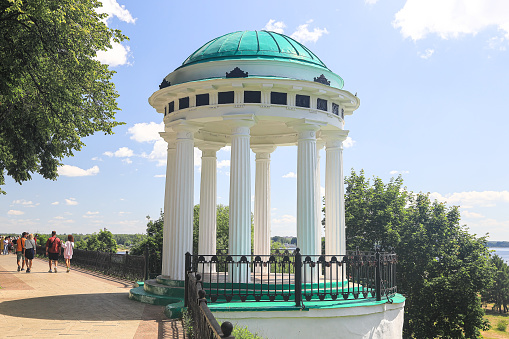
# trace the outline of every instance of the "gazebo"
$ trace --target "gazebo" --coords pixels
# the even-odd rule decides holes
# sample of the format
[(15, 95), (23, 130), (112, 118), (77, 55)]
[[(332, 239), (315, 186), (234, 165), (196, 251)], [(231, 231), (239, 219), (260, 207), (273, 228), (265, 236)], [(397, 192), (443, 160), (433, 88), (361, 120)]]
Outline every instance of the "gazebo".
[[(229, 207), (230, 213), (229, 252), (236, 255), (251, 254), (251, 212), (250, 151), (256, 153), (256, 172), (254, 212), (254, 254), (266, 255), (270, 253), (270, 154), (279, 146), (297, 146), (297, 233), (298, 245), (304, 254), (321, 254), (321, 207), (318, 151), (325, 146), (326, 156), (325, 200), (326, 208), (326, 253), (342, 254), (345, 250), (345, 235), (343, 190), (342, 143), (347, 137), (344, 119), (359, 107), (359, 98), (343, 89), (343, 80), (329, 69), (314, 53), (298, 42), (284, 35), (267, 31), (239, 31), (211, 40), (186, 59), (181, 66), (164, 78), (159, 90), (150, 97), (149, 102), (158, 112), (164, 114), (165, 130), (161, 135), (168, 143), (168, 149), (164, 214), (164, 242), (162, 274), (173, 280), (184, 280), (184, 254), (192, 251), (193, 201), (193, 148), (198, 147), (202, 152), (202, 166), (200, 192), (199, 253), (210, 254), (215, 253), (216, 191), (216, 151), (227, 145), (231, 146)], [(246, 274), (239, 279), (248, 279)]]
[[(321, 256), (321, 211), (319, 151), (325, 147), (326, 160), (325, 177), (325, 252), (329, 257), (320, 259), (325, 265), (327, 259), (337, 264), (337, 257), (346, 255), (342, 145), (348, 135), (345, 125), (345, 117), (352, 114), (360, 105), (358, 97), (343, 89), (343, 79), (332, 71), (308, 48), (288, 36), (271, 31), (237, 31), (211, 40), (194, 52), (176, 69), (164, 78), (157, 91), (150, 96), (149, 102), (164, 118), (165, 130), (159, 134), (168, 142), (164, 213), (164, 229), (162, 263), (162, 275), (149, 287), (145, 281), (145, 290), (169, 296), (174, 292), (163, 291), (161, 286), (182, 287), (186, 276), (186, 252), (193, 253), (194, 146), (202, 150), (198, 254), (213, 256), (216, 252), (216, 235), (217, 169), (216, 152), (224, 146), (231, 146), (229, 201), (229, 234), (228, 253), (233, 259), (253, 255), (270, 256), (271, 185), (270, 172), (271, 153), (278, 147), (297, 147), (297, 244), (303, 256), (316, 257)], [(349, 338), (366, 337), (401, 338), (404, 300), (401, 296), (390, 308), (378, 300), (364, 303), (320, 306), (305, 316), (315, 325), (309, 327), (311, 333), (321, 326), (352, 334)], [(219, 317), (234, 318), (250, 327), (265, 324), (269, 327), (266, 334), (277, 338), (279, 333), (307, 333), (300, 324), (306, 323), (302, 315), (280, 308), (275, 311), (280, 322), (256, 312), (248, 316), (240, 307), (241, 313), (232, 313), (220, 307), (211, 310)], [(333, 287), (333, 283), (307, 280), (314, 275), (324, 273), (323, 279), (345, 275), (340, 264), (332, 266), (329, 261), (328, 268), (318, 272), (314, 265), (303, 265), (303, 286)], [(245, 265), (231, 265), (225, 280), (249, 286), (255, 269)], [(251, 211), (251, 151), (256, 154), (254, 207)], [(354, 291), (341, 285), (336, 279), (335, 288), (339, 283), (345, 300)], [(201, 273), (212, 275), (215, 271), (215, 265), (202, 266)], [(254, 216), (254, 248), (251, 250), (251, 212)], [(335, 322), (339, 317), (349, 317), (346, 322)], [(358, 280), (357, 288), (369, 280)]]

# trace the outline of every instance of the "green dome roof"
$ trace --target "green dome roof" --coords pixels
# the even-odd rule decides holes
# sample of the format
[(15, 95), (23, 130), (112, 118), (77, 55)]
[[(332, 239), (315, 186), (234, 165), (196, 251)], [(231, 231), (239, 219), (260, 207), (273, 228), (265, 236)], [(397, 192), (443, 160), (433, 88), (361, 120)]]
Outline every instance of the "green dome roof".
[(326, 65), (312, 52), (306, 47), (288, 36), (274, 32), (264, 31), (238, 31), (221, 36), (210, 41), (204, 45), (192, 54), (183, 62), (182, 67), (192, 64), (209, 61), (233, 59), (247, 59), (258, 58), (290, 60), (295, 60), (301, 62), (308, 63), (327, 69)]

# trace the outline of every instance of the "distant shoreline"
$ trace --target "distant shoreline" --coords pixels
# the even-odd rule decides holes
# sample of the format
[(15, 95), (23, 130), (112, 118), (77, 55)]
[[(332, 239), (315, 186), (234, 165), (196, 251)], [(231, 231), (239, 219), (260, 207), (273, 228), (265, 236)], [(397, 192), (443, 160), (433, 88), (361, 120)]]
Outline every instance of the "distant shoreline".
[(487, 247), (496, 247), (505, 248), (509, 248), (509, 241), (488, 241), (487, 243)]

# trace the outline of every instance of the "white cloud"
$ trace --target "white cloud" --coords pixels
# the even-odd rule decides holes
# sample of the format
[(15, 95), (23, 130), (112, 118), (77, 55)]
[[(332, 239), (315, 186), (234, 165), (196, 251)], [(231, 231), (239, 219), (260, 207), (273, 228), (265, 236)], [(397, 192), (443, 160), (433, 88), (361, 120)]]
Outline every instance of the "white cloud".
[(403, 174), (407, 174), (410, 172), (408, 171), (401, 171), (393, 170), (389, 172), (392, 175)]
[(24, 199), (19, 199), (21, 200), (14, 200), (12, 204), (18, 204), (23, 206), (24, 207), (34, 207), (39, 205), (41, 203), (36, 203), (35, 205), (32, 201), (28, 201)]
[(62, 216), (57, 216), (52, 219), (54, 219), (61, 220), (66, 219)]
[(284, 33), (284, 28), (287, 26), (281, 21), (277, 21), (277, 23), (274, 19), (270, 19), (267, 23), (264, 28), (264, 30), (271, 31), (282, 34)]
[(313, 31), (309, 31), (308, 26), (309, 28), (309, 24), (313, 22), (313, 20), (309, 20), (306, 24), (299, 25), (294, 33), (292, 33), (291, 37), (296, 40), (302, 43), (311, 42), (315, 42), (324, 34), (328, 34), (328, 32), (326, 28), (321, 29), (319, 28), (314, 28)]
[(126, 9), (124, 5), (119, 5), (116, 0), (102, 0), (102, 7), (99, 7), (97, 10), (98, 13), (104, 13), (108, 14), (106, 21), (110, 20), (111, 18), (116, 17), (122, 21), (128, 23), (135, 23), (136, 19), (132, 17), (131, 13)]
[(297, 174), (293, 172), (290, 172), (282, 176), (284, 178), (297, 178)]
[(377, 3), (379, 1), (377, 0), (365, 0), (365, 3), (371, 5), (373, 5)]
[(6, 213), (9, 215), (23, 215), (25, 212), (17, 210), (10, 210)]
[(70, 199), (65, 199), (66, 205), (78, 205), (78, 203), (75, 198), (68, 198)]
[(91, 212), (93, 211), (88, 211), (81, 217), (89, 219), (94, 219), (99, 217), (99, 212), (97, 211)]
[(276, 218), (272, 219), (272, 223), (277, 224), (296, 224), (296, 217), (291, 215), (284, 215), (280, 218)]
[(122, 162), (126, 164), (131, 164), (132, 162), (133, 161), (129, 158), (124, 158), (126, 159), (122, 159)]
[(73, 177), (90, 176), (95, 175), (99, 173), (99, 167), (97, 166), (93, 166), (92, 168), (85, 170), (75, 166), (68, 165), (64, 165), (60, 167), (58, 167), (58, 174), (62, 176)]
[(59, 202), (57, 201), (53, 202), (52, 201), (51, 205), (59, 205)]
[(509, 191), (484, 191), (482, 192), (472, 191), (470, 192), (460, 192), (449, 194), (443, 195), (437, 192), (430, 193), (430, 198), (433, 200), (437, 200), (441, 202), (446, 202), (452, 205), (458, 205), (464, 208), (483, 207), (494, 207), (498, 203), (509, 203)]
[(343, 147), (345, 148), (349, 148), (354, 146), (355, 142), (351, 137), (347, 137), (345, 141), (343, 143)]
[(474, 212), (466, 211), (462, 211), (461, 214), (464, 218), (484, 218), (484, 216), (482, 214)]
[(423, 52), (425, 53), (419, 53), (419, 56), (423, 59), (429, 59), (434, 53), (434, 49), (427, 49)]
[(154, 175), (154, 177), (159, 178), (164, 178), (167, 176), (164, 174), (160, 174), (158, 175)]
[(230, 165), (230, 160), (221, 160), (223, 161), (219, 161), (217, 162), (217, 166), (218, 168), (229, 167)]
[(101, 50), (96, 52), (96, 59), (102, 63), (107, 64), (112, 67), (123, 65), (130, 65), (129, 59), (130, 55), (130, 47), (117, 42), (110, 41), (112, 48), (105, 51)]
[(405, 39), (409, 37), (415, 41), (425, 38), (429, 34), (436, 34), (443, 39), (456, 38), (462, 35), (475, 35), (481, 31), (490, 27), (497, 28), (509, 39), (509, 1), (505, 0), (429, 0), (425, 1), (419, 0), (407, 0), (402, 9), (395, 14), (393, 25), (396, 29), (400, 28), (400, 32)]
[(130, 149), (127, 147), (122, 147), (117, 150), (118, 151), (113, 152), (107, 151), (103, 153), (105, 155), (109, 157), (114, 157), (112, 156), (119, 157), (132, 157), (134, 154), (134, 152)]
[[(327, 28), (315, 28), (311, 31), (309, 30), (309, 26), (314, 20), (308, 20), (305, 24), (299, 25), (295, 31), (290, 35), (290, 37), (302, 43), (312, 42), (316, 42), (323, 34), (328, 34)], [(273, 19), (270, 19), (265, 26), (264, 30), (276, 32), (284, 35), (284, 29), (287, 25), (282, 21), (277, 21)], [(367, 0), (372, 1), (374, 0)]]
[[(110, 41), (112, 48), (105, 51), (97, 51), (96, 55), (96, 59), (102, 63), (107, 64), (112, 67), (121, 65), (130, 64), (129, 60), (130, 56), (130, 47), (112, 40)], [(102, 0), (102, 7), (97, 9), (97, 13), (106, 13), (108, 16), (102, 21), (107, 25), (111, 22), (113, 17), (115, 17), (124, 22), (135, 24), (136, 19), (132, 17), (131, 13), (126, 9), (124, 5), (119, 5), (116, 0)]]
[(98, 157), (94, 157), (92, 158), (91, 159), (91, 160), (96, 161), (103, 161), (102, 158)]
[(488, 48), (491, 49), (497, 50), (504, 51), (507, 49), (507, 45), (508, 39), (507, 39), (503, 37), (492, 37), (487, 41), (488, 45)]
[(164, 132), (164, 122), (159, 123), (152, 122), (148, 123), (138, 123), (128, 129), (128, 133), (131, 134), (130, 139), (134, 140), (138, 142), (151, 142), (160, 140), (164, 140), (160, 137), (159, 132)]
[(231, 146), (225, 146), (221, 148), (220, 151), (229, 152), (231, 152)]

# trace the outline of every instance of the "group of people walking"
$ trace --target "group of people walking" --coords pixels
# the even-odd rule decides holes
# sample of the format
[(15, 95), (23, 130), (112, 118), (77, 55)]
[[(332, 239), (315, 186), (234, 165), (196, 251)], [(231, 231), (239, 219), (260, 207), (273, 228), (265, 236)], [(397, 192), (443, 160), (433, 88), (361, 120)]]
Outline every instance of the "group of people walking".
[[(0, 239), (1, 253), (6, 255), (9, 254), (9, 249), (11, 248), (15, 249), (17, 260), (17, 272), (24, 271), (26, 265), (26, 273), (30, 273), (32, 268), (32, 261), (35, 256), (37, 247), (37, 238), (27, 232), (23, 232), (19, 238), (12, 239), (11, 237), (3, 237)], [(45, 253), (49, 260), (49, 273), (57, 273), (57, 265), (59, 256), (62, 250), (66, 264), (68, 274), (70, 271), (70, 261), (72, 258), (74, 246), (74, 238), (71, 234), (67, 236), (67, 240), (64, 244), (56, 235), (56, 231), (52, 231), (51, 237), (46, 241), (45, 248)]]

